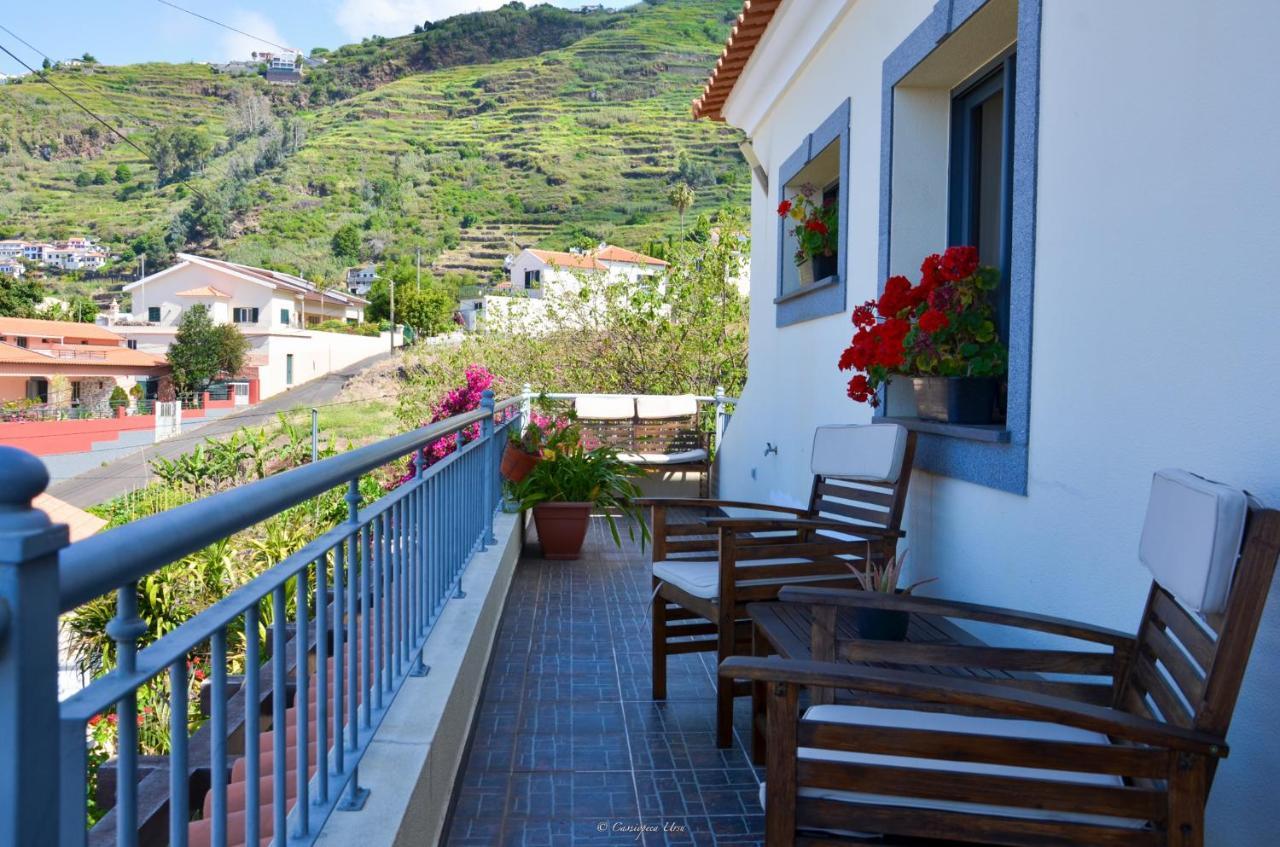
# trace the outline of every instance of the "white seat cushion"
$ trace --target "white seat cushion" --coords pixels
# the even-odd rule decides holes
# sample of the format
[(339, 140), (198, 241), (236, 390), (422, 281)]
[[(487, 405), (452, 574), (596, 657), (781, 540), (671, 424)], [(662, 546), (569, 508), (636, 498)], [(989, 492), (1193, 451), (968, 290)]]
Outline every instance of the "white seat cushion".
[(581, 395), (574, 400), (575, 412), (579, 418), (587, 420), (629, 420), (635, 417), (635, 398), (631, 395), (615, 395), (599, 394), (597, 395)]
[(655, 465), (680, 464), (706, 461), (708, 456), (707, 451), (702, 449), (693, 449), (669, 454), (645, 452), (641, 453), (631, 452), (621, 452), (617, 454), (618, 458), (625, 462), (633, 464)]
[(697, 413), (698, 409), (696, 396), (690, 394), (685, 395), (637, 395), (635, 399), (637, 417), (648, 420), (691, 417)]
[[(715, 561), (699, 561), (672, 559), (653, 563), (653, 575), (695, 597), (713, 600), (718, 599), (719, 587), (719, 563)], [(782, 577), (745, 581), (739, 579), (738, 586), (780, 585), (793, 584), (838, 578), (830, 575), (813, 575), (811, 576)], [(795, 564), (807, 564), (812, 560), (797, 558), (774, 558), (740, 563), (740, 567)], [(855, 580), (855, 576), (851, 573), (848, 579)]]
[[(1104, 735), (1081, 729), (1046, 722), (979, 717), (966, 715), (845, 705), (823, 705), (809, 708), (805, 713), (806, 719), (836, 723), (955, 732), (990, 736), (994, 738), (1013, 737), (1036, 740), (1101, 744), (1109, 743)], [(1121, 786), (1124, 782), (1116, 776), (1020, 767), (996, 764), (940, 760), (801, 747), (797, 754), (804, 759), (913, 768), (971, 774), (1047, 779), (1096, 786)], [(1142, 828), (1146, 822), (1052, 809), (994, 806), (974, 803), (802, 787), (798, 792), (803, 796), (910, 808), (1003, 815), (1010, 817)], [(849, 814), (850, 832), (856, 830), (857, 810), (851, 807)], [(761, 804), (765, 802), (765, 787), (762, 783), (760, 794)]]
[(834, 425), (818, 427), (815, 432), (811, 457), (811, 473), (818, 475), (860, 481), (896, 483), (901, 472), (908, 436), (906, 429), (898, 424), (871, 424), (867, 425)]
[(1224, 610), (1242, 540), (1250, 500), (1243, 491), (1199, 477), (1186, 471), (1167, 469), (1154, 474), (1138, 555), (1158, 583), (1190, 608), (1204, 614), (1219, 613)]

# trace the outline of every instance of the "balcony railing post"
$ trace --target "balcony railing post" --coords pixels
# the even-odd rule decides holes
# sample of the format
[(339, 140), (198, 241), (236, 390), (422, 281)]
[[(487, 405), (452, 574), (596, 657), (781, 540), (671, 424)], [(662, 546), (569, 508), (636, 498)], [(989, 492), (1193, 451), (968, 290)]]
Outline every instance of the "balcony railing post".
[(32, 507), (32, 500), (44, 490), (50, 477), (41, 460), (16, 448), (0, 447), (0, 477), (6, 481), (0, 489), (0, 752), (0, 844), (57, 844), (59, 807), (58, 638), (57, 626), (59, 602), (57, 552), (69, 542), (67, 526), (51, 524), (45, 513)]
[(531, 384), (527, 382), (522, 385), (522, 400), (520, 408), (521, 419), (520, 424), (521, 431), (528, 427), (531, 420), (532, 404), (533, 393)]
[(723, 386), (717, 385), (714, 390), (714, 396), (715, 410), (714, 449), (718, 454), (724, 432), (726, 420), (725, 409), (725, 394)]
[(483, 507), (484, 525), (481, 544), (481, 550), (497, 541), (494, 531), (495, 491), (496, 482), (494, 470), (495, 464), (494, 459), (500, 446), (495, 443), (495, 401), (494, 392), (489, 388), (482, 392), (481, 407), (487, 412), (481, 422), (482, 436), (481, 460), (483, 484)]

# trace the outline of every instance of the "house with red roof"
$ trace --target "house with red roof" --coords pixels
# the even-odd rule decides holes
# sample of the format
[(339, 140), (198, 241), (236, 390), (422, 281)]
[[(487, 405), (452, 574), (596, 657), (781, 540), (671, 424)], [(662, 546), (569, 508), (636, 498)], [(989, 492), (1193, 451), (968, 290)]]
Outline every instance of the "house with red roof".
[(563, 290), (564, 286), (576, 286), (577, 278), (583, 274), (599, 274), (636, 281), (643, 277), (661, 273), (668, 266), (666, 261), (623, 248), (603, 243), (595, 250), (564, 252), (527, 248), (512, 259), (509, 268), (509, 288), (514, 292), (526, 292), (530, 297), (539, 298), (547, 291)]

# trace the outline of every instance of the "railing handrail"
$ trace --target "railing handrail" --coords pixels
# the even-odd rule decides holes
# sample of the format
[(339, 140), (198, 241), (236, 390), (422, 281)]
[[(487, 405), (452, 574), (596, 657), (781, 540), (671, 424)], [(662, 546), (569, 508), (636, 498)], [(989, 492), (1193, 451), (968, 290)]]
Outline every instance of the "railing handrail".
[(59, 555), (59, 610), (62, 614), (117, 588), (140, 579), (166, 565), (335, 487), (344, 486), (352, 479), (408, 455), (442, 437), (447, 436), (487, 417), (490, 412), (483, 407), (370, 445), (212, 495), (89, 537), (62, 549)]
[[(656, 396), (633, 392), (548, 392), (544, 393), (532, 392), (527, 397), (535, 400), (542, 397), (552, 400), (570, 400), (586, 396), (598, 396), (607, 394), (611, 396)], [(725, 404), (735, 404), (739, 402), (739, 398), (725, 395), (692, 395), (696, 401), (702, 403), (710, 403), (718, 405)]]

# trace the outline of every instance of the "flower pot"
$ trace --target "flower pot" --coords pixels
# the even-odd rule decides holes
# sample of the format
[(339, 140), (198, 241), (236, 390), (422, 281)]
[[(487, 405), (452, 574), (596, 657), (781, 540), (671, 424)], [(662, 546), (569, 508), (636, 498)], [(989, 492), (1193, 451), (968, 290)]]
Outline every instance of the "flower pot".
[(904, 611), (869, 608), (854, 608), (854, 623), (860, 638), (869, 640), (902, 641), (906, 638), (910, 615)]
[(533, 468), (541, 460), (539, 456), (531, 454), (509, 442), (504, 451), (500, 465), (500, 472), (503, 478), (513, 483), (523, 480)]
[(813, 259), (808, 259), (797, 266), (798, 280), (800, 286), (804, 286), (812, 284), (815, 280), (815, 273)]
[(533, 507), (533, 517), (544, 558), (551, 560), (578, 560), (584, 541), (592, 508), (591, 502), (554, 502), (540, 504)]
[(994, 423), (995, 405), (999, 384), (996, 378), (962, 377), (940, 377), (928, 376), (912, 378), (918, 417), (925, 420), (957, 424), (982, 425)]
[(819, 254), (812, 258), (812, 267), (813, 281), (820, 281), (837, 275), (837, 261), (835, 256), (831, 255)]

